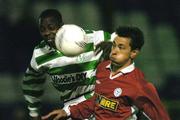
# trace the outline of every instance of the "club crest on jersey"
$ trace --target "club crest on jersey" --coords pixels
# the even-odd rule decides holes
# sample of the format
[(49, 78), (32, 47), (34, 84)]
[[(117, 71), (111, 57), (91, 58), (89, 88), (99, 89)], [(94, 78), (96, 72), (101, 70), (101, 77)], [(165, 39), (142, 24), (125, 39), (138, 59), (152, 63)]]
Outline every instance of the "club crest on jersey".
[(82, 62), (86, 59), (84, 55), (82, 54), (81, 54), (77, 56), (77, 62)]
[(96, 102), (97, 104), (98, 102), (99, 106), (105, 109), (111, 110), (112, 111), (116, 111), (118, 106), (119, 102), (105, 97), (100, 95), (98, 95)]
[(96, 84), (100, 84), (102, 83), (98, 80), (96, 80)]
[(120, 88), (116, 88), (114, 91), (114, 95), (115, 97), (119, 97), (122, 93), (122, 89)]

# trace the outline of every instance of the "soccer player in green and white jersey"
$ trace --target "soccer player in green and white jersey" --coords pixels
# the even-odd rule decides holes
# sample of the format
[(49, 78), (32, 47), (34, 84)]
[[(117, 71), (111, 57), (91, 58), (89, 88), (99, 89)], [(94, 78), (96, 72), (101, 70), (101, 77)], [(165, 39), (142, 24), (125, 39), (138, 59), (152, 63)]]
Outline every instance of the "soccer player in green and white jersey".
[[(107, 46), (102, 41), (110, 40), (110, 34), (102, 31), (86, 31), (86, 34), (89, 41), (87, 48), (85, 52), (79, 55), (74, 57), (70, 57), (64, 56), (61, 52), (56, 49), (54, 41), (56, 33), (63, 24), (61, 14), (57, 10), (53, 9), (47, 9), (40, 14), (39, 21), (39, 26), (40, 32), (44, 40), (40, 42), (40, 44), (35, 47), (33, 53), (30, 64), (26, 71), (25, 76), (22, 83), (22, 87), (25, 99), (28, 104), (29, 113), (33, 120), (41, 120), (40, 106), (41, 100), (40, 98), (43, 94), (43, 85), (45, 82), (47, 75), (49, 75), (51, 79), (53, 85), (59, 92), (60, 100), (64, 102), (65, 106), (79, 102), (83, 101), (91, 96), (94, 89), (95, 79), (96, 81), (95, 75), (96, 67), (100, 60), (102, 56), (103, 52), (101, 51), (95, 54), (96, 45), (100, 46), (100, 48), (106, 48), (110, 50), (112, 48)], [(102, 42), (102, 46), (101, 45)]]

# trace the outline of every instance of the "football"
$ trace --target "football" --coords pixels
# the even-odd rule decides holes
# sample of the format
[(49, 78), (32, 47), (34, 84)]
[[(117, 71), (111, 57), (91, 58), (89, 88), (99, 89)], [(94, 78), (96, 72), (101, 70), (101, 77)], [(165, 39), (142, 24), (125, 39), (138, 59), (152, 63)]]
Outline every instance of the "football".
[(55, 41), (55, 45), (58, 50), (66, 56), (67, 56), (71, 57), (76, 56), (84, 52), (85, 51), (85, 47), (87, 43), (86, 35), (84, 30), (80, 27), (76, 25), (70, 24), (68, 25), (64, 25), (60, 28), (56, 34)]

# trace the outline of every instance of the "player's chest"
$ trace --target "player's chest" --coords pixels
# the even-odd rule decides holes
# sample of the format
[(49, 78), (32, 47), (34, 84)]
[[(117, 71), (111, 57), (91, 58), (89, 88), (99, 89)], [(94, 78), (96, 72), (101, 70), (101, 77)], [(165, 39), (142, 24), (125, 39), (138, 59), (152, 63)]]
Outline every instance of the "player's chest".
[(110, 80), (112, 79), (105, 79), (97, 80), (96, 83), (96, 93), (100, 94), (104, 96), (107, 96), (108, 98), (117, 99), (120, 97), (125, 96), (134, 97), (136, 95), (136, 91), (137, 91), (136, 87), (132, 84), (130, 79), (125, 79), (125, 77), (119, 77), (121, 78)]

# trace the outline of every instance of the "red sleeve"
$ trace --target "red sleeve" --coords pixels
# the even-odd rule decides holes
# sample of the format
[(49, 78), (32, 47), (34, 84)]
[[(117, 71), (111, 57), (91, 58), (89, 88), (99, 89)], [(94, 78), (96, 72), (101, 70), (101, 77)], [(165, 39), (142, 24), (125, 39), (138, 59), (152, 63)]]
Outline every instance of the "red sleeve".
[(152, 120), (170, 120), (169, 116), (161, 102), (161, 101), (155, 88), (152, 84), (148, 83), (143, 87), (143, 89), (144, 90), (140, 91), (140, 95), (136, 98), (135, 103), (136, 105), (145, 115), (146, 116)]
[(95, 94), (93, 97), (80, 103), (76, 105), (70, 106), (70, 113), (72, 114), (70, 114), (72, 118), (77, 119), (85, 119), (90, 117), (90, 115), (94, 113), (95, 99)]

